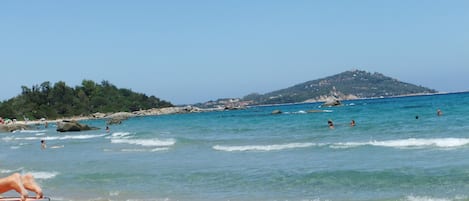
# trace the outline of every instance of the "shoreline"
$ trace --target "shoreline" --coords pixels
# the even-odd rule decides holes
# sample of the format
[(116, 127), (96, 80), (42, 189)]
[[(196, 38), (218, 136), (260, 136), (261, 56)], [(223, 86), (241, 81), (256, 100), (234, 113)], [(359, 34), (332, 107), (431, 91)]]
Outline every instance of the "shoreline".
[(65, 120), (74, 121), (99, 120), (100, 119), (111, 119), (115, 118), (120, 119), (124, 118), (125, 119), (133, 117), (146, 116), (157, 116), (161, 115), (182, 114), (205, 112), (223, 111), (222, 109), (212, 108), (208, 109), (204, 109), (190, 106), (183, 107), (179, 107), (175, 107), (159, 108), (154, 108), (145, 110), (141, 110), (132, 112), (124, 112), (104, 113), (98, 112), (85, 116), (80, 116), (64, 117), (55, 119), (35, 120), (30, 120), (26, 121), (22, 120), (17, 120), (16, 123), (5, 124), (1, 126), (18, 125), (24, 125), (28, 126), (45, 124), (47, 122), (48, 124), (53, 123), (60, 122)]

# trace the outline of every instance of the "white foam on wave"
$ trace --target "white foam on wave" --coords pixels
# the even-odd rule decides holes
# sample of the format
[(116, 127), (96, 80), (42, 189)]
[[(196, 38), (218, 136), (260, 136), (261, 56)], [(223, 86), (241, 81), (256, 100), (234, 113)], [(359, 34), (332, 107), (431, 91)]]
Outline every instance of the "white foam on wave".
[(56, 140), (60, 140), (79, 139), (86, 139), (97, 138), (105, 136), (107, 134), (101, 134), (97, 135), (75, 135), (57, 136), (45, 136), (47, 137), (41, 136), (23, 137), (17, 137), (11, 136), (2, 138), (2, 140), (7, 141), (16, 141), (18, 140), (22, 141), (27, 140), (34, 140), (32, 141), (39, 140), (50, 140), (48, 141)]
[(459, 200), (463, 200), (466, 198), (460, 197), (455, 197), (454, 199), (446, 198), (437, 198), (425, 196), (407, 196), (405, 200), (408, 201), (446, 201)]
[[(37, 179), (51, 179), (55, 177), (60, 174), (57, 172), (52, 172), (34, 171), (28, 172), (30, 171), (24, 173), (29, 173), (35, 177)], [(15, 170), (12, 170), (0, 169), (0, 174), (10, 174), (14, 172), (23, 172), (24, 170), (24, 168), (22, 167)]]
[(0, 169), (0, 174), (8, 174), (13, 172), (13, 170), (10, 170)]
[(60, 173), (56, 172), (42, 172), (38, 171), (40, 172), (28, 172), (31, 174), (37, 179), (51, 179), (55, 177)]
[(123, 149), (120, 151), (125, 152), (153, 152), (166, 151), (170, 149), (167, 147), (162, 147), (162, 148), (146, 149)]
[(43, 133), (47, 131), (48, 130), (20, 130), (17, 132), (24, 133)]
[(352, 148), (362, 146), (378, 146), (382, 147), (405, 148), (424, 148), (429, 147), (448, 148), (452, 148), (464, 146), (469, 145), (469, 138), (434, 138), (426, 139), (411, 138), (407, 139), (391, 140), (384, 141), (380, 141), (358, 142), (334, 143), (329, 146), (332, 148)]
[(130, 144), (143, 146), (147, 147), (152, 146), (171, 146), (175, 144), (177, 142), (173, 139), (167, 139), (163, 140), (157, 139), (111, 139), (111, 143), (118, 144)]
[(235, 146), (229, 146), (217, 145), (213, 146), (213, 149), (220, 151), (226, 151), (230, 152), (239, 151), (276, 151), (288, 149), (303, 148), (311, 147), (317, 145), (313, 143), (289, 143), (287, 144), (283, 144), (263, 145), (255, 145)]
[(120, 191), (110, 191), (109, 194), (111, 196), (119, 196), (120, 195)]
[(132, 133), (126, 132), (116, 132), (114, 133), (113, 133), (109, 136), (105, 138), (129, 138), (131, 134)]

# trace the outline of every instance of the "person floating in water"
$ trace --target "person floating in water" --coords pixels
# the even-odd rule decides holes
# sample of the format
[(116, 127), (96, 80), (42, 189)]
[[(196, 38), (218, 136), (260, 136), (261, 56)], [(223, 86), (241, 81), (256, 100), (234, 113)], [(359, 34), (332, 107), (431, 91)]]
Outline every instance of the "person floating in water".
[(334, 125), (332, 121), (332, 120), (329, 119), (328, 121), (328, 125), (330, 129), (334, 129)]
[(437, 109), (437, 116), (442, 116), (443, 114), (441, 110), (439, 109)]
[(47, 146), (45, 142), (45, 140), (41, 140), (41, 149), (43, 150), (47, 148)]
[(350, 126), (353, 127), (356, 125), (355, 120), (352, 119), (350, 123)]
[(109, 126), (106, 126), (106, 132), (109, 133), (110, 131), (110, 130)]
[(19, 193), (21, 197), (21, 201), (25, 201), (28, 197), (28, 190), (33, 192), (36, 193), (36, 197), (34, 198), (38, 199), (43, 198), (43, 194), (42, 190), (37, 184), (34, 179), (34, 178), (31, 174), (21, 175), (19, 173), (15, 173), (11, 175), (3, 178), (0, 178), (0, 193), (3, 193), (12, 190), (14, 190)]

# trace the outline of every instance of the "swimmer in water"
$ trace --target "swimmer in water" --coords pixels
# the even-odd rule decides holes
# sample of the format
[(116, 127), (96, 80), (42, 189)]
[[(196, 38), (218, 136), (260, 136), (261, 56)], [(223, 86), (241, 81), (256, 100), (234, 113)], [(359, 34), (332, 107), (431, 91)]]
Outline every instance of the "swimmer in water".
[(47, 146), (45, 142), (45, 140), (41, 140), (41, 149), (43, 150), (47, 148)]
[(333, 120), (328, 120), (328, 125), (330, 129), (334, 129), (334, 125), (332, 121)]

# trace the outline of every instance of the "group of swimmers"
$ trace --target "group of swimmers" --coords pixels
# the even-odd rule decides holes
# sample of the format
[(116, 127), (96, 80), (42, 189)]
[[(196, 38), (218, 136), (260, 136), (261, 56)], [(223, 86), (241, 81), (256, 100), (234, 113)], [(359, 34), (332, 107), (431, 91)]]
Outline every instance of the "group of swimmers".
[[(335, 128), (334, 125), (333, 121), (330, 119), (328, 121), (328, 125), (330, 129), (334, 129)], [(349, 125), (351, 126), (349, 127), (354, 127), (356, 124), (355, 120), (352, 119)]]
[[(333, 121), (330, 118), (327, 123), (328, 123), (328, 127), (331, 129), (334, 129), (335, 128), (334, 125)], [(437, 109), (437, 113), (436, 111), (437, 116), (441, 116), (443, 115), (443, 111), (442, 113), (441, 109)], [(356, 124), (355, 120), (352, 119), (349, 125), (351, 126), (349, 127), (354, 127)], [(419, 116), (418, 115), (414, 118), (419, 119)]]

